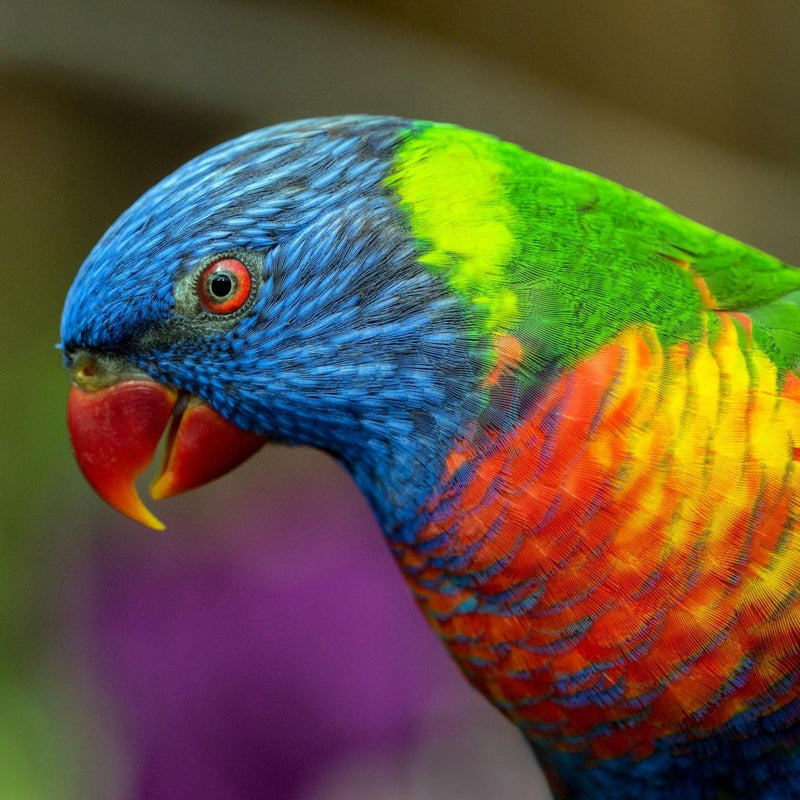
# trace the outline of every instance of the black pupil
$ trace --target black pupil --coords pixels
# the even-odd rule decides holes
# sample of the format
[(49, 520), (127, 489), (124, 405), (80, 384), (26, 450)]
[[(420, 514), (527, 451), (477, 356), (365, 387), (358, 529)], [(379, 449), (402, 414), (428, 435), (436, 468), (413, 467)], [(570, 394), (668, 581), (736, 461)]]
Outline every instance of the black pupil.
[(234, 288), (234, 282), (231, 276), (225, 273), (216, 273), (211, 279), (209, 286), (210, 293), (215, 299), (219, 300), (226, 299), (232, 292)]

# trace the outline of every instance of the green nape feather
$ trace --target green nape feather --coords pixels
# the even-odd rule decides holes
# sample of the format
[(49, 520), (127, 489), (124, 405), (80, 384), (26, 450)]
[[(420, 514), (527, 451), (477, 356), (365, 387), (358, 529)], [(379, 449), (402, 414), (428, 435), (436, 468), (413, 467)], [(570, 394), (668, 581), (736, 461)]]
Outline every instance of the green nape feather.
[(546, 362), (569, 367), (633, 323), (651, 323), (664, 344), (699, 341), (705, 329), (715, 330), (716, 316), (704, 310), (734, 310), (746, 313), (752, 321), (754, 339), (781, 370), (795, 367), (800, 359), (800, 270), (677, 214), (654, 201), (598, 176), (542, 158), (493, 137), (454, 126), (417, 122), (399, 150), (388, 185), (398, 193), (422, 252), (419, 259), (443, 277), (474, 311), (477, 334), (514, 334), (525, 346), (525, 363), (533, 369)]

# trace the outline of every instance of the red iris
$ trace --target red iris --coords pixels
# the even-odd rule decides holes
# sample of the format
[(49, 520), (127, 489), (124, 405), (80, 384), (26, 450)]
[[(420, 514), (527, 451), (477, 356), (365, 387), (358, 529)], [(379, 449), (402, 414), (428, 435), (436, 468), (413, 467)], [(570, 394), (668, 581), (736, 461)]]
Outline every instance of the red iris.
[(229, 314), (238, 310), (244, 305), (250, 296), (252, 285), (252, 278), (246, 266), (239, 260), (232, 258), (225, 258), (214, 262), (207, 266), (200, 275), (198, 290), (200, 302), (205, 310), (214, 314)]

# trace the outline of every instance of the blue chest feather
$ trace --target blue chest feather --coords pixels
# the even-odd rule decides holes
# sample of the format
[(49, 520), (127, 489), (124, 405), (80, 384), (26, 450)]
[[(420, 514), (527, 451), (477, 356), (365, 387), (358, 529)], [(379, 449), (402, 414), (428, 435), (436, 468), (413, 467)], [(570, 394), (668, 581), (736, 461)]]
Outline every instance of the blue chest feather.
[(653, 754), (640, 760), (629, 756), (587, 763), (584, 753), (566, 753), (534, 747), (538, 757), (550, 777), (556, 798), (578, 798), (586, 800), (738, 800), (745, 798), (756, 800), (792, 800), (800, 795), (800, 729), (797, 724), (786, 725), (787, 715), (797, 717), (799, 700), (779, 712), (759, 718), (743, 713), (716, 735), (697, 741), (659, 741)]

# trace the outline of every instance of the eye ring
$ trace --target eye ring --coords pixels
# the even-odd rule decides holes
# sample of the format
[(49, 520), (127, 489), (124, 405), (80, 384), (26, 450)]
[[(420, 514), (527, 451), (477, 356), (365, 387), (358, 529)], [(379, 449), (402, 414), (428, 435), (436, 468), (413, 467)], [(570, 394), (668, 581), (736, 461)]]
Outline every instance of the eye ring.
[(225, 315), (230, 314), (242, 308), (249, 298), (252, 290), (252, 278), (248, 269), (240, 260), (230, 257), (226, 257), (213, 262), (204, 268), (199, 277), (197, 288), (200, 303), (207, 312), (217, 315)]

